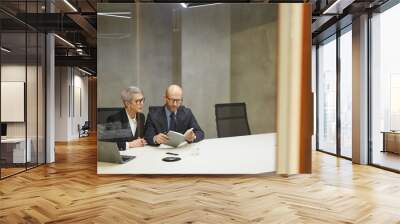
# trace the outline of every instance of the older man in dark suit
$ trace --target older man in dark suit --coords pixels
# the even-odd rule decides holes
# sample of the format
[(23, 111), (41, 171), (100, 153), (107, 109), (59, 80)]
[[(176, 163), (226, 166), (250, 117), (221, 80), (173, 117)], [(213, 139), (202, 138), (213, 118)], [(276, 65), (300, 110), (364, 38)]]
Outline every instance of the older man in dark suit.
[(182, 97), (183, 93), (181, 87), (177, 85), (170, 85), (166, 90), (164, 98), (165, 98), (165, 105), (160, 107), (154, 107), (150, 108), (145, 126), (145, 140), (151, 145), (165, 144), (168, 140), (168, 136), (166, 134), (169, 130), (184, 134), (187, 143), (198, 142), (204, 139), (204, 133), (196, 121), (195, 117), (190, 109), (182, 105), (183, 98)]

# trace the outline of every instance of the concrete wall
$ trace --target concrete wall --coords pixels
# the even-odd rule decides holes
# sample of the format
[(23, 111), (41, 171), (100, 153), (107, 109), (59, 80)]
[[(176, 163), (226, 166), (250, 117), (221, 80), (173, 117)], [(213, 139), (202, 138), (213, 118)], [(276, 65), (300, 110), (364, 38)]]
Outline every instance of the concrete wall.
[(245, 102), (246, 104), (250, 128), (253, 134), (272, 132), (276, 132), (276, 76), (275, 72), (276, 68), (276, 63), (277, 9), (276, 5), (266, 4), (249, 5), (247, 4), (231, 5), (231, 102)]
[(182, 9), (181, 31), (182, 35), (181, 43), (182, 55), (181, 69), (182, 73), (182, 86), (184, 90), (184, 104), (191, 108), (196, 117), (199, 124), (205, 132), (206, 138), (213, 138), (217, 136), (216, 130), (215, 113), (214, 104), (219, 103), (230, 102), (230, 71), (231, 67), (230, 58), (231, 44), (230, 35), (230, 5), (212, 5), (195, 8)]
[(99, 4), (99, 12), (111, 12), (132, 11), (131, 19), (124, 19), (106, 16), (98, 16), (98, 107), (121, 107), (120, 93), (123, 88), (134, 85), (140, 87), (144, 92), (146, 98), (145, 111), (146, 114), (148, 106), (165, 104), (163, 99), (165, 88), (180, 76), (173, 67), (173, 10), (180, 4), (155, 4), (147, 3), (138, 5), (132, 4)]
[(97, 21), (98, 36), (97, 34), (98, 48), (97, 60), (98, 66), (98, 82), (97, 91), (98, 107), (117, 107), (121, 106), (120, 91), (128, 85), (138, 85), (138, 73), (137, 54), (136, 50), (137, 44), (137, 20), (135, 4), (105, 4), (98, 4), (98, 12), (131, 12), (132, 19), (121, 18), (106, 16), (102, 16), (98, 15)]
[(159, 105), (163, 105), (164, 101), (163, 97), (165, 92), (165, 88), (173, 82), (175, 76), (180, 74), (173, 73), (173, 28), (173, 9), (176, 4), (140, 4), (140, 14), (139, 25), (140, 34), (139, 49), (140, 53), (139, 64), (140, 69), (139, 76), (139, 87), (145, 92), (146, 102), (145, 112), (147, 113), (147, 106)]
[(276, 5), (264, 4), (251, 5), (245, 4), (233, 4), (229, 5), (213, 5), (195, 8), (182, 9), (181, 27), (182, 47), (182, 85), (184, 89), (185, 104), (191, 107), (208, 138), (217, 137), (216, 130), (214, 105), (217, 103), (246, 102), (249, 123), (252, 134), (276, 132), (276, 76), (275, 72), (276, 62), (277, 10)]

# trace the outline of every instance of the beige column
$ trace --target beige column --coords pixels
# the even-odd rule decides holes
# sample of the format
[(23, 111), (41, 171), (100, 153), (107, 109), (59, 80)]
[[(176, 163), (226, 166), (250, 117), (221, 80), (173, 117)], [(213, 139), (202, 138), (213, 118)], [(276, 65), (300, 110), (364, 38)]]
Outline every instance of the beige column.
[(277, 121), (277, 173), (290, 175), (294, 174), (311, 172), (311, 140), (313, 124), (312, 113), (311, 69), (311, 10), (309, 4), (280, 4), (278, 18), (278, 64), (277, 68), (278, 90)]

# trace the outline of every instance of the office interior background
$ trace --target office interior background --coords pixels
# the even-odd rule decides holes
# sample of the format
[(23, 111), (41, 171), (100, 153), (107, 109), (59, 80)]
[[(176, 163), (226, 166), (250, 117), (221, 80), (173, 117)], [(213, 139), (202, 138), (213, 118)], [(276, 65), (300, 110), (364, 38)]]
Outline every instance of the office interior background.
[[(400, 34), (396, 25), (400, 19), (400, 4), (394, 0), (348, 0), (312, 0), (302, 1), (312, 5), (312, 90), (314, 102), (313, 137), (313, 172), (319, 173), (315, 178), (325, 183), (322, 187), (339, 189), (335, 194), (340, 195), (342, 171), (346, 177), (355, 175), (359, 178), (365, 178), (366, 192), (380, 195), (383, 201), (392, 203), (392, 208), (385, 207), (375, 212), (367, 209), (370, 214), (382, 213), (381, 221), (394, 224), (400, 218), (392, 209), (398, 205), (380, 194), (398, 195), (396, 179), (400, 170), (400, 106), (397, 96), (400, 92), (400, 69), (396, 56), (400, 49)], [(96, 133), (96, 124), (97, 90), (97, 58), (97, 45), (105, 38), (111, 41), (115, 36), (96, 36), (103, 16), (96, 14), (101, 11), (97, 3), (132, 3), (132, 1), (112, 0), (68, 0), (52, 1), (4, 0), (0, 2), (1, 88), (1, 107), (2, 143), (0, 147), (0, 187), (7, 190), (7, 184), (22, 178), (37, 177), (35, 170), (47, 169), (50, 174), (59, 162), (66, 171), (69, 163), (77, 165), (76, 161), (67, 160), (76, 155), (86, 157), (78, 162), (96, 161), (95, 154), (80, 154), (87, 151), (78, 145), (92, 141)], [(335, 215), (327, 216), (336, 218), (332, 221), (366, 221), (348, 213), (339, 215), (341, 210), (334, 208)], [(89, 127), (89, 137), (79, 138), (86, 120)], [(357, 197), (347, 191), (348, 185), (363, 186), (346, 179), (345, 196)], [(187, 3), (185, 7), (196, 7), (200, 3)], [(96, 163), (89, 163), (81, 169), (88, 169)], [(270, 0), (269, 3), (280, 3), (289, 1)], [(374, 178), (379, 179), (381, 186), (374, 184)], [(366, 165), (365, 170), (356, 164)], [(117, 178), (112, 181), (121, 181), (125, 178)]]
[[(78, 124), (81, 128), (89, 118), (89, 98), (96, 99), (89, 94), (95, 93), (95, 64), (89, 60), (95, 60), (95, 54), (90, 58), (88, 52), (92, 50), (91, 46), (79, 32), (78, 26), (70, 23), (73, 27), (65, 27), (61, 25), (63, 18), (59, 13), (70, 6), (56, 7), (65, 4), (58, 1), (1, 1), (1, 11), (1, 117), (2, 138), (1, 151), (1, 179), (47, 163), (55, 162), (54, 151), (54, 141), (66, 141), (78, 138), (79, 134)], [(65, 35), (70, 35), (78, 42), (71, 43)], [(44, 16), (50, 12), (57, 16), (51, 18)], [(48, 32), (58, 31), (60, 35), (56, 33), (49, 38)], [(75, 44), (84, 48), (86, 52), (80, 52)], [(86, 59), (82, 61), (71, 59), (75, 56)], [(81, 45), (79, 45), (79, 38), (83, 39)], [(95, 41), (90, 40), (92, 45)], [(50, 25), (49, 21), (54, 21)]]
[[(398, 116), (399, 110), (399, 102), (397, 98), (399, 88), (398, 77), (399, 69), (394, 58), (400, 46), (396, 41), (400, 33), (393, 29), (395, 22), (400, 19), (400, 6), (388, 0), (385, 4), (381, 2), (367, 5), (370, 9), (358, 18), (350, 12), (356, 10), (357, 6), (351, 6), (345, 10), (349, 11), (349, 15), (343, 15), (337, 19), (339, 24), (337, 30), (327, 29), (319, 33), (313, 40), (313, 72), (315, 100), (315, 148), (320, 151), (365, 164), (367, 164), (399, 172), (399, 120)], [(354, 148), (358, 148), (364, 155), (357, 152), (353, 152)], [(353, 136), (358, 128), (362, 133)], [(357, 120), (356, 128), (352, 123)], [(356, 73), (362, 74), (357, 78)], [(356, 147), (351, 145), (356, 142)], [(356, 111), (352, 110), (356, 106)]]

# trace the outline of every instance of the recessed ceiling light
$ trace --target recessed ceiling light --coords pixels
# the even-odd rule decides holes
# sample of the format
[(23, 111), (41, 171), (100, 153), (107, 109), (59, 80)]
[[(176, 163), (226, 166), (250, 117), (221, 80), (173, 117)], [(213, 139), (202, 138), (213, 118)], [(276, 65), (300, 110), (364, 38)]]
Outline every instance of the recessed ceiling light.
[(72, 47), (73, 48), (75, 48), (75, 45), (74, 45), (70, 42), (60, 36), (56, 34), (53, 35), (62, 41), (66, 44)]
[(10, 53), (12, 51), (4, 47), (1, 47), (1, 51), (3, 51), (7, 53)]
[(90, 76), (94, 75), (93, 74), (85, 70), (78, 67), (78, 70)]
[(63, 0), (65, 4), (66, 3), (74, 12), (78, 12), (78, 11), (68, 0)]
[(98, 13), (97, 14), (97, 15), (102, 16), (114, 17), (119, 18), (131, 19), (133, 17), (129, 16), (131, 15), (131, 12), (100, 12)]
[(343, 9), (347, 7), (352, 3), (355, 1), (353, 0), (337, 0), (331, 4), (328, 8), (324, 10), (322, 14), (341, 14), (343, 13)]

